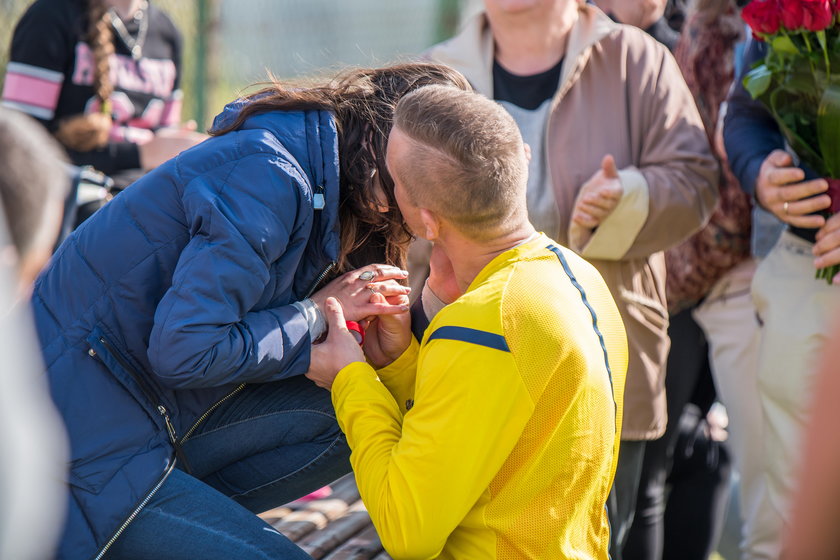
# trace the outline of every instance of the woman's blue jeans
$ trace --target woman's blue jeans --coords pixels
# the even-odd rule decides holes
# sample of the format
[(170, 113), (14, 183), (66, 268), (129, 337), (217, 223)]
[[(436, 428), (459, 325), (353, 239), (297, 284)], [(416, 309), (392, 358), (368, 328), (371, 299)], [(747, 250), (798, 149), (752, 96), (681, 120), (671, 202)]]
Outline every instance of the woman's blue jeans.
[(226, 559), (238, 558), (259, 559), (304, 559), (310, 557), (266, 523), (254, 515), (298, 498), (350, 472), (349, 449), (337, 424), (329, 393), (302, 376), (273, 383), (250, 385), (215, 410), (183, 446), (192, 471), (191, 475), (176, 469), (118, 539), (108, 554), (109, 558)]

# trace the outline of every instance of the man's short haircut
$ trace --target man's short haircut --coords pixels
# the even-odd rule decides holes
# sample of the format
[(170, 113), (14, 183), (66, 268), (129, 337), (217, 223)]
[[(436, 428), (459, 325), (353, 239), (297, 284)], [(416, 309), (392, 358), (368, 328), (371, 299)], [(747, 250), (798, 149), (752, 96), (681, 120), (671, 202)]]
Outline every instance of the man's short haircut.
[(33, 248), (43, 249), (54, 243), (58, 225), (44, 222), (56, 216), (49, 212), (50, 205), (63, 204), (69, 185), (69, 175), (65, 162), (65, 155), (57, 143), (40, 124), (20, 112), (0, 107), (0, 205), (13, 243), (19, 255), (24, 256)]
[(479, 94), (460, 90), (451, 87), (434, 85), (421, 88), (403, 97), (395, 109), (394, 126), (411, 139), (414, 146), (412, 156), (401, 161), (398, 169), (390, 171), (397, 174), (413, 204), (430, 209), (450, 221), (463, 233), (473, 238), (482, 239), (502, 234), (520, 224), (527, 216), (525, 197), (527, 181), (527, 161), (520, 132), (513, 118), (498, 104)]

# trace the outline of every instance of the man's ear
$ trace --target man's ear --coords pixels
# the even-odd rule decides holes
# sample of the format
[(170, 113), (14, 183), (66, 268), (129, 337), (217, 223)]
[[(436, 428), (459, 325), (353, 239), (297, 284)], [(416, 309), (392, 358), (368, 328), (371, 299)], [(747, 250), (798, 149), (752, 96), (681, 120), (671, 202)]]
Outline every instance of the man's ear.
[(424, 231), (423, 237), (429, 241), (434, 242), (438, 239), (440, 231), (440, 218), (432, 211), (425, 208), (420, 208), (420, 218), (423, 225)]

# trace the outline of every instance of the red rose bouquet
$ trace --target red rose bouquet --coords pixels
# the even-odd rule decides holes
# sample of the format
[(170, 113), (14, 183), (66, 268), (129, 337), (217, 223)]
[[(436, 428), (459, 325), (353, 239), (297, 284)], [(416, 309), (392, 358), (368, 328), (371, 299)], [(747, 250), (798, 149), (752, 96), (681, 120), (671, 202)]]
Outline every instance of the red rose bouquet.
[[(840, 212), (840, 25), (840, 0), (754, 0), (743, 9), (742, 16), (751, 29), (755, 38), (768, 43), (768, 51), (764, 59), (749, 72), (744, 80), (745, 87), (755, 99), (759, 99), (769, 110), (778, 124), (788, 143), (804, 164), (828, 179), (832, 202), (830, 213)], [(817, 278), (822, 278), (831, 283), (832, 279), (840, 270), (839, 265), (817, 271)]]

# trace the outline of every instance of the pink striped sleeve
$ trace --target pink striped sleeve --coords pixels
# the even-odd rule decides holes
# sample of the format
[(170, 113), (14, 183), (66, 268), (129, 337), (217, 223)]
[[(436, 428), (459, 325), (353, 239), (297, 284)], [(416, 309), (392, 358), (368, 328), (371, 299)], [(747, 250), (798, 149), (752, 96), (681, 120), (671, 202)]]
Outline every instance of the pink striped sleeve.
[(64, 77), (61, 73), (21, 63), (9, 62), (2, 95), (3, 104), (15, 108), (39, 118), (48, 120), (53, 117), (60, 93)]

